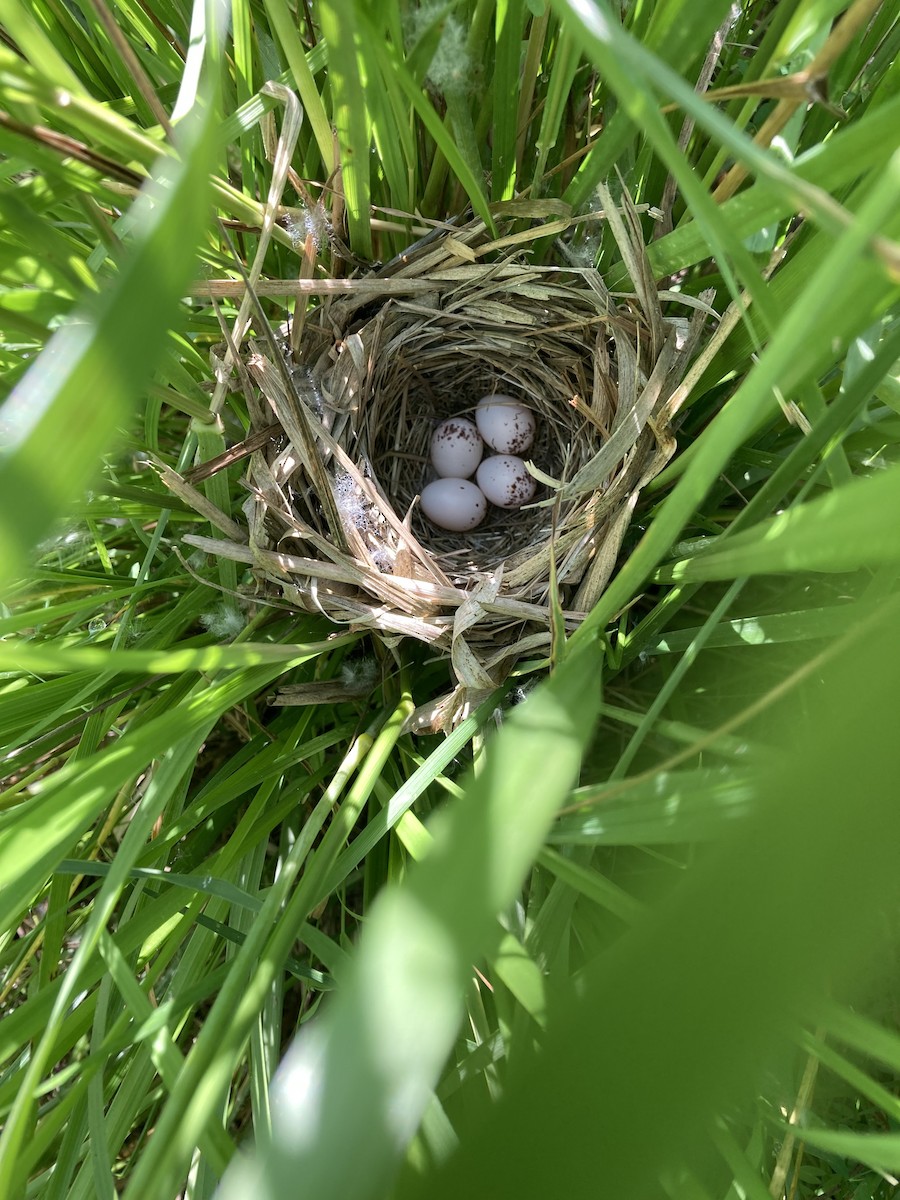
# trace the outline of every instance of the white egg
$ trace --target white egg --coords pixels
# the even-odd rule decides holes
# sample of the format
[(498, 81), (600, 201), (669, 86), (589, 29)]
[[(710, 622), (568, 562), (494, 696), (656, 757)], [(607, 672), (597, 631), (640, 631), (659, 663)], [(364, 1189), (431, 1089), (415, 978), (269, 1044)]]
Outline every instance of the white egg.
[(473, 482), (460, 478), (441, 478), (430, 483), (423, 489), (420, 499), (421, 508), (426, 517), (434, 524), (444, 529), (456, 532), (468, 531), (480, 524), (487, 511), (487, 502), (482, 492)]
[(531, 447), (535, 433), (535, 419), (532, 412), (512, 397), (501, 394), (494, 394), (485, 397), (479, 401), (475, 414), (478, 431), (488, 445), (499, 453), (520, 455)]
[(478, 486), (490, 502), (502, 508), (515, 509), (531, 500), (536, 490), (536, 481), (528, 472), (522, 459), (511, 455), (495, 455), (484, 459), (478, 469), (476, 476)]
[(475, 424), (465, 418), (453, 417), (442, 422), (434, 432), (431, 443), (431, 460), (439, 476), (464, 479), (472, 476), (482, 458), (484, 446)]

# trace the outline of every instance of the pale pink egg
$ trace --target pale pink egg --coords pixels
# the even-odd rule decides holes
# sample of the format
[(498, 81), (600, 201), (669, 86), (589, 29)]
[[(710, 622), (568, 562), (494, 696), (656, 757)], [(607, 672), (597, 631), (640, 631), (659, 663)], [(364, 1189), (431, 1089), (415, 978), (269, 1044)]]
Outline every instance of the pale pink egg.
[(420, 502), (422, 512), (435, 526), (455, 532), (466, 532), (480, 524), (487, 512), (487, 502), (481, 490), (471, 481), (460, 478), (441, 478), (427, 485), (421, 493)]

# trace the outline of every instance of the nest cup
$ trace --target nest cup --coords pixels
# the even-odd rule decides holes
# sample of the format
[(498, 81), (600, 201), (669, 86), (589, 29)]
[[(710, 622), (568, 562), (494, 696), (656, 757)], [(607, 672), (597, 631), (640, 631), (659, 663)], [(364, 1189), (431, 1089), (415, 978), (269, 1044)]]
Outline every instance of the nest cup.
[[(535, 344), (521, 324), (498, 328), (479, 323), (463, 337), (453, 336), (443, 320), (408, 327), (402, 310), (387, 317), (385, 353), (379, 355), (372, 381), (370, 408), (361, 447), (380, 486), (401, 514), (411, 513), (411, 529), (420, 546), (427, 548), (435, 564), (455, 584), (466, 589), (479, 574), (512, 569), (552, 536), (553, 511), (541, 503), (553, 493), (540, 482), (533, 502), (519, 509), (500, 509), (492, 505), (484, 522), (466, 534), (446, 533), (427, 520), (415, 502), (423, 487), (437, 477), (428, 458), (434, 429), (448, 417), (465, 417), (474, 422), (477, 402), (486, 395), (503, 392), (524, 405), (536, 416), (535, 440), (525, 457), (554, 478), (587, 461), (594, 440), (568, 404), (578, 389), (576, 376), (582, 374), (574, 343), (544, 332), (541, 357), (535, 355)], [(523, 585), (520, 598), (541, 602), (546, 584), (530, 590)], [(516, 312), (521, 322), (526, 310)]]
[[(691, 319), (666, 316), (643, 250), (640, 222), (626, 196), (623, 208), (606, 210), (633, 290), (612, 294), (597, 269), (566, 263), (539, 266), (528, 263), (529, 243), (575, 224), (571, 217), (535, 224), (538, 207), (517, 203), (496, 207), (496, 233), (478, 219), (457, 227), (443, 227), (364, 280), (338, 281), (316, 308), (295, 315), (291, 349), (286, 335), (282, 363), (254, 351), (245, 362), (255, 385), (251, 410), (254, 428), (276, 432), (249, 460), (246, 561), (252, 561), (261, 591), (341, 624), (370, 629), (389, 643), (400, 637), (418, 638), (450, 656), (458, 684), (451, 710), (497, 686), (518, 656), (546, 654), (551, 644), (551, 579), (554, 571), (567, 628), (574, 629), (602, 592), (615, 565), (640, 489), (661, 469), (674, 450), (672, 397), (703, 326), (705, 305), (699, 301)], [(433, 526), (420, 511), (416, 499), (433, 476), (428, 448), (437, 423), (450, 416), (472, 417), (479, 397), (496, 392), (507, 393), (532, 409), (537, 437), (525, 459), (534, 465), (538, 486), (534, 501), (516, 512), (491, 507), (483, 525), (468, 533), (448, 533)]]

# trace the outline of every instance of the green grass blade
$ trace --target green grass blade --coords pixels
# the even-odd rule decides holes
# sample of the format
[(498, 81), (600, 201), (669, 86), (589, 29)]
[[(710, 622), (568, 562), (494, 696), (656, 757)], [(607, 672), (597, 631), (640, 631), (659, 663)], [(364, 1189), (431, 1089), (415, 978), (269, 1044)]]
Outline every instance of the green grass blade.
[(390, 72), (409, 103), (420, 119), (464, 189), (476, 213), (482, 218), (489, 229), (495, 229), (481, 177), (472, 170), (435, 110), (430, 100), (415, 80), (394, 46), (380, 38), (370, 19), (359, 12), (359, 21), (374, 52), (382, 61), (385, 74)]
[(536, 158), (531, 187), (532, 196), (541, 196), (543, 178), (550, 153), (557, 144), (563, 122), (566, 105), (569, 101), (573, 82), (580, 58), (579, 40), (564, 26), (557, 31), (557, 44), (553, 55), (551, 73), (539, 130), (535, 144)]
[(323, 33), (329, 46), (328, 79), (332, 97), (333, 118), (337, 133), (340, 152), (342, 185), (346, 199), (348, 222), (351, 245), (357, 254), (368, 259), (372, 258), (372, 243), (370, 217), (370, 127), (363, 83), (360, 74), (361, 48), (354, 0), (322, 0), (318, 7)]
[[(705, 51), (714, 32), (729, 10), (728, 0), (717, 0), (713, 3), (698, 4), (683, 0), (668, 0), (654, 6), (654, 18), (642, 41), (646, 48), (665, 62), (683, 69)], [(609, 122), (585, 159), (565, 194), (565, 199), (577, 208), (589, 200), (597, 183), (607, 179), (642, 126), (640, 122), (635, 123), (623, 108), (613, 112)]]
[(308, 56), (297, 32), (294, 14), (284, 0), (265, 0), (265, 8), (274, 33), (289, 65), (305, 114), (311, 125), (326, 176), (331, 174), (335, 165), (334, 147), (331, 123), (325, 108), (310, 65), (313, 55)]
[[(312, 910), (316, 894), (368, 798), (412, 706), (405, 696), (376, 736), (368, 732), (357, 739), (284, 860), (282, 868), (244, 942), (228, 980), (204, 1024), (203, 1032), (193, 1049), (175, 1092), (169, 1099), (157, 1127), (162, 1134), (131, 1176), (129, 1190), (134, 1197), (144, 1197), (151, 1181), (163, 1178), (171, 1189), (187, 1167), (197, 1136), (216, 1112), (235, 1057), (239, 1054), (300, 927)], [(300, 884), (291, 895), (291, 889), (315, 839), (355, 769), (360, 771), (316, 851), (312, 854)]]
[[(794, 722), (787, 733), (793, 753), (767, 771), (763, 801), (754, 816), (739, 824), (652, 911), (553, 997), (549, 1035), (510, 1078), (502, 1101), (479, 1113), (460, 1149), (444, 1166), (410, 1178), (401, 1196), (448, 1200), (476, 1181), (483, 1194), (520, 1199), (595, 1192), (598, 1178), (608, 1196), (664, 1196), (660, 1181), (682, 1177), (685, 1166), (716, 1182), (713, 1195), (721, 1195), (721, 1174), (709, 1155), (709, 1124), (739, 1104), (751, 1104), (763, 1076), (777, 1069), (790, 1079), (792, 1057), (778, 1052), (798, 1010), (836, 987), (865, 988), (889, 951), (892, 934), (869, 915), (893, 909), (900, 898), (895, 852), (900, 827), (891, 762), (900, 668), (894, 611), (803, 693), (807, 722), (798, 747)], [(880, 1166), (895, 1165), (896, 1134), (871, 1139), (841, 1133), (830, 1145)], [(777, 718), (790, 718), (790, 704)], [(865, 794), (865, 806), (850, 802)]]
[[(707, 649), (780, 644), (840, 636), (856, 623), (871, 617), (874, 605), (867, 601), (792, 612), (762, 614), (722, 622), (706, 637), (704, 644)], [(650, 654), (683, 652), (692, 644), (703, 629), (691, 628), (670, 630), (654, 642), (650, 642), (644, 649)]]
[[(820, 189), (837, 190), (887, 161), (900, 140), (900, 95), (876, 110), (863, 122), (854, 123), (838, 131), (824, 144), (799, 157), (786, 170)], [(757, 182), (725, 203), (722, 212), (737, 235), (745, 237), (793, 213), (797, 203), (791, 189), (774, 189), (765, 182)], [(705, 259), (709, 250), (703, 230), (696, 221), (690, 220), (648, 247), (648, 257), (657, 276), (665, 276)], [(614, 287), (624, 281), (624, 274), (614, 270), (607, 281)]]
[[(426, 1108), (440, 1068), (457, 1034), (462, 988), (473, 961), (488, 951), (496, 935), (496, 915), (512, 902), (575, 775), (599, 705), (599, 648), (595, 645), (568, 657), (550, 680), (513, 713), (491, 745), (481, 772), (469, 785), (465, 797), (434, 824), (435, 845), (425, 860), (411, 871), (404, 886), (387, 889), (374, 905), (352, 970), (325, 1021), (297, 1045), (281, 1069), (271, 1153), (227, 1179), (221, 1196), (281, 1197), (299, 1175), (316, 1195), (352, 1198), (381, 1196)], [(337, 1152), (352, 1137), (354, 1155)]]
[(512, 199), (516, 185), (517, 107), (506, 99), (515, 95), (519, 85), (520, 62), (524, 17), (523, 0), (498, 0), (495, 11), (495, 36), (496, 48), (492, 83), (495, 96), (502, 100), (494, 106), (492, 152), (492, 200), (497, 201)]
[(101, 647), (77, 647), (67, 648), (51, 643), (0, 643), (0, 668), (34, 672), (40, 674), (65, 674), (86, 671), (108, 671), (112, 673), (163, 674), (179, 674), (190, 671), (211, 672), (259, 666), (266, 663), (283, 663), (285, 669), (325, 651), (348, 645), (358, 640), (358, 635), (344, 635), (336, 639), (302, 645), (251, 643), (166, 650), (112, 650)]
[(685, 522), (706, 494), (725, 462), (773, 404), (772, 387), (789, 388), (832, 353), (837, 330), (832, 321), (823, 321), (823, 313), (834, 312), (833, 297), (839, 294), (849, 274), (856, 268), (869, 285), (869, 307), (841, 312), (845, 340), (868, 326), (892, 291), (880, 266), (862, 258), (872, 237), (896, 217), (896, 193), (900, 180), (900, 155), (895, 154), (888, 169), (870, 190), (853, 226), (843, 234), (803, 288), (803, 301), (793, 307), (745, 381), (696, 443), (693, 459), (675, 490), (658, 511), (653, 524), (574, 638), (573, 642), (602, 626), (635, 594), (646, 574), (654, 568), (676, 540)]
[(84, 86), (42, 27), (34, 12), (17, 0), (0, 0), (0, 21), (8, 33), (9, 38), (18, 46), (25, 57), (41, 65), (60, 86), (84, 95)]
[(626, 775), (639, 748), (678, 689), (681, 681), (713, 634), (727, 611), (738, 597), (743, 586), (740, 580), (730, 587), (711, 613), (706, 623), (686, 649), (684, 655), (648, 707), (641, 724), (637, 727), (610, 775), (610, 780), (620, 779)]
[(728, 579), (741, 575), (806, 571), (850, 571), (900, 561), (900, 530), (885, 515), (894, 511), (900, 502), (900, 469), (896, 467), (866, 480), (859, 480), (730, 538), (722, 548), (663, 568), (658, 576), (675, 580)]
[(823, 1150), (830, 1155), (842, 1158), (849, 1162), (866, 1164), (875, 1171), (896, 1176), (900, 1169), (900, 1133), (867, 1134), (834, 1130), (803, 1129), (804, 1144)]
[(688, 771), (658, 771), (612, 784), (579, 789), (573, 795), (573, 802), (585, 806), (579, 810), (565, 813), (554, 826), (548, 838), (549, 844), (567, 846), (674, 845), (715, 840), (720, 836), (724, 825), (750, 814), (759, 796), (762, 786), (758, 777), (730, 766), (726, 768), (705, 768)]
[[(67, 970), (46, 1028), (32, 1058), (0, 1140), (0, 1194), (8, 1193), (11, 1188), (16, 1166), (32, 1115), (32, 1096), (48, 1065), (57, 1035), (72, 997), (77, 991), (83, 966), (88, 961), (104, 931), (125, 881), (128, 868), (148, 836), (168, 796), (166, 775), (182, 776), (196, 756), (215, 718), (213, 713), (197, 728), (178, 740), (166, 754), (138, 814), (133, 818), (111, 871), (94, 903), (77, 952)], [(96, 1091), (92, 1089), (91, 1120), (96, 1135), (102, 1126), (102, 1109), (98, 1112), (95, 1105)], [(28, 854), (19, 824), (11, 849), (19, 847), (24, 860)], [(45, 849), (35, 866), (39, 867), (59, 847), (58, 839)], [(96, 797), (86, 779), (87, 796)], [(72, 826), (67, 822), (66, 834), (71, 838)], [(108, 1173), (108, 1167), (100, 1161), (100, 1168)], [(105, 1003), (101, 992), (100, 1004)], [(18, 869), (22, 876), (21, 860)]]
[(610, 912), (629, 925), (638, 920), (643, 911), (643, 905), (620, 887), (597, 871), (584, 867), (555, 850), (545, 848), (539, 853), (538, 862), (554, 876), (602, 908)]
[[(177, 320), (180, 301), (193, 273), (195, 251), (209, 218), (209, 172), (215, 147), (218, 116), (210, 109), (184, 132), (181, 161), (161, 164), (165, 181), (150, 188), (133, 212), (140, 232), (111, 289), (60, 331), (3, 406), (2, 417), (7, 432), (0, 469), (0, 578), (7, 580), (20, 570), (32, 548), (96, 476), (101, 454), (111, 446), (117, 427), (127, 424), (134, 404), (166, 349), (168, 328)], [(22, 494), (30, 497), (28, 505), (19, 504)]]
[[(598, 0), (593, 10), (586, 10), (571, 0), (553, 0), (554, 4), (584, 35), (587, 50), (610, 74), (611, 83), (632, 119), (641, 124), (659, 152), (661, 147), (654, 134), (659, 114), (648, 102), (654, 90), (660, 90), (679, 104), (689, 116), (757, 176), (780, 188), (792, 186), (790, 172), (771, 151), (758, 145), (740, 130), (723, 114), (697, 94), (674, 70), (625, 31), (614, 18), (604, 0)], [(793, 188), (810, 215), (833, 233), (839, 232), (842, 224), (840, 206), (824, 191), (794, 177)], [(694, 190), (684, 186), (687, 175), (679, 179), (686, 198), (694, 204), (698, 196), (706, 194), (705, 189)], [(640, 92), (635, 86), (636, 81), (642, 85)]]
[[(633, 121), (640, 124), (649, 143), (676, 180), (706, 238), (733, 299), (739, 301), (741, 288), (746, 289), (755, 304), (750, 315), (744, 317), (755, 339), (761, 339), (764, 330), (776, 327), (779, 311), (761, 281), (759, 269), (742, 241), (738, 238), (698, 179), (655, 103), (653, 89), (657, 73), (672, 77), (670, 86), (681, 94), (682, 90), (690, 94), (693, 103), (702, 104), (691, 89), (659, 60), (641, 47), (621, 29), (605, 8), (583, 10), (571, 0), (554, 0), (562, 19), (580, 36), (583, 52), (597, 68), (605, 74), (622, 107)], [(734, 136), (731, 126), (723, 119), (730, 137)], [(762, 330), (755, 328), (759, 320)]]

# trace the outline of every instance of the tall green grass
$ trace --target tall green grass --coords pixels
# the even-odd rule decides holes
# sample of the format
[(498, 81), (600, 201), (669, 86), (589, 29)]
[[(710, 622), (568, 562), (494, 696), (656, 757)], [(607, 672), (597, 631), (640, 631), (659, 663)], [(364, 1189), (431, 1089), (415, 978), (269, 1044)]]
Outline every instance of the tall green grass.
[[(0, 1196), (133, 1198), (494, 1194), (704, 1197), (889, 1197), (898, 1174), (896, 771), (900, 226), (900, 15), (879, 0), (645, 2), (234, 0), (227, 4), (0, 1), (0, 361), (4, 386), (0, 464), (0, 707), (5, 783), (0, 803)], [(408, 713), (446, 691), (449, 667), (412, 642), (391, 650), (324, 621), (254, 604), (239, 566), (190, 553), (183, 535), (208, 532), (205, 520), (160, 485), (151, 456), (183, 471), (242, 439), (249, 423), (244, 395), (218, 387), (209, 355), (239, 316), (239, 300), (210, 301), (202, 280), (346, 275), (391, 258), (438, 221), (520, 194), (581, 215), (603, 208), (598, 186), (636, 200), (655, 278), (688, 299), (713, 289), (709, 348), (682, 398), (678, 456), (644, 494), (612, 584), (554, 662), (523, 662), (504, 688), (444, 738), (403, 733)], [(561, 246), (545, 237), (535, 254), (598, 265), (616, 291), (634, 287), (604, 222), (592, 220)], [(220, 522), (241, 518), (240, 465), (202, 484)], [(282, 683), (335, 684), (342, 699), (301, 708), (272, 705)], [(270, 324), (290, 315), (287, 300), (263, 299)], [(280, 210), (270, 204), (275, 169), (288, 173)]]

